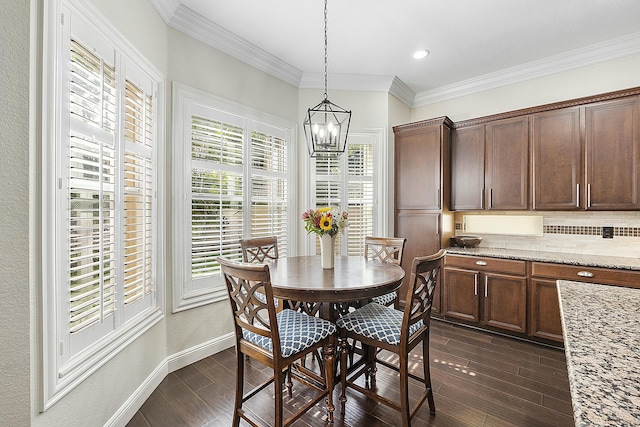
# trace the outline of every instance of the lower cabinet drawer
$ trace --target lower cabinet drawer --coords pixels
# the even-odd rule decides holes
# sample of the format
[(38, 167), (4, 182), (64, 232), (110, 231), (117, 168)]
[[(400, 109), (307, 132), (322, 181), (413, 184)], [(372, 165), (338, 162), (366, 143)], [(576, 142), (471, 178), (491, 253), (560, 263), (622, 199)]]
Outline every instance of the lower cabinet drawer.
[(483, 257), (459, 255), (446, 255), (445, 260), (445, 265), (448, 267), (462, 268), (472, 270), (492, 272), (523, 276), (527, 275), (526, 265), (527, 261), (502, 259), (498, 258)]
[(531, 262), (531, 277), (549, 278), (556, 280), (566, 280), (588, 282), (640, 288), (640, 272), (635, 271), (607, 269), (591, 267), (575, 266), (535, 262)]

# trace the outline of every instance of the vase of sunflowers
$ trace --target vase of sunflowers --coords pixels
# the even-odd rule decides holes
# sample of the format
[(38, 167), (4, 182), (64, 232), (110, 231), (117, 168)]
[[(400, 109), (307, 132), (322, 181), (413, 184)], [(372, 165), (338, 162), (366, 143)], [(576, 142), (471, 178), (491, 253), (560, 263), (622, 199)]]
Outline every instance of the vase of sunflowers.
[(302, 218), (305, 223), (305, 230), (309, 233), (314, 233), (318, 235), (320, 243), (321, 255), (321, 264), (323, 269), (334, 269), (334, 264), (335, 242), (337, 233), (343, 233), (345, 229), (349, 226), (348, 217), (348, 213), (335, 208), (325, 207), (326, 208), (310, 209), (302, 214)]

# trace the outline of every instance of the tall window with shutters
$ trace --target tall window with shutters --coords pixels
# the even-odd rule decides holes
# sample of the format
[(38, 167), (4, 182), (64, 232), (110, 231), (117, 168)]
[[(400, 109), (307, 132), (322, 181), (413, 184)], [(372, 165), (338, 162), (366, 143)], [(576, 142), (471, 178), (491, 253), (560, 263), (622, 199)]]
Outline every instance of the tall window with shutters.
[(176, 268), (174, 282), (182, 285), (174, 287), (174, 311), (184, 310), (224, 299), (228, 296), (215, 258), (222, 256), (236, 260), (243, 259), (239, 239), (254, 237), (277, 236), (280, 256), (286, 256), (289, 243), (290, 206), (289, 191), (292, 175), (289, 169), (290, 143), (294, 125), (274, 118), (257, 120), (258, 112), (217, 98), (176, 83), (174, 87), (174, 108), (178, 114), (174, 126), (174, 159), (176, 166), (174, 192), (179, 199), (184, 199), (185, 203), (175, 205), (174, 216)]
[[(336, 242), (336, 253), (355, 256), (363, 254), (365, 237), (375, 235), (382, 227), (381, 221), (376, 221), (376, 214), (379, 218), (382, 208), (381, 204), (376, 204), (377, 196), (374, 184), (374, 178), (377, 165), (376, 144), (375, 139), (367, 136), (350, 136), (345, 153), (339, 157), (319, 157), (315, 159), (315, 207), (338, 207), (348, 211), (350, 225), (344, 235), (338, 234)], [(320, 253), (319, 242), (315, 241), (316, 253)]]
[(163, 77), (142, 58), (126, 53), (132, 51), (123, 39), (115, 39), (98, 31), (87, 16), (63, 6), (63, 18), (54, 43), (60, 56), (53, 66), (59, 67), (51, 98), (58, 108), (49, 108), (52, 133), (44, 147), (43, 161), (51, 175), (44, 174), (43, 190), (54, 197), (45, 197), (43, 217), (56, 231), (44, 237), (45, 280), (44, 369), (45, 382), (43, 403), (46, 408), (124, 346), (130, 339), (162, 316), (157, 296), (157, 200), (156, 196), (158, 143), (158, 87)]

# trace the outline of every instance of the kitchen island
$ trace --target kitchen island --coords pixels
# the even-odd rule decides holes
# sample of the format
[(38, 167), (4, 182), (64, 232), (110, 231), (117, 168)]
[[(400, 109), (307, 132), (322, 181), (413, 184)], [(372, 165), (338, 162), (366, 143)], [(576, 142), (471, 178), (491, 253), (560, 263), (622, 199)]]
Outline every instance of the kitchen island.
[(576, 426), (640, 426), (640, 289), (562, 280), (557, 281), (565, 350), (574, 416)]

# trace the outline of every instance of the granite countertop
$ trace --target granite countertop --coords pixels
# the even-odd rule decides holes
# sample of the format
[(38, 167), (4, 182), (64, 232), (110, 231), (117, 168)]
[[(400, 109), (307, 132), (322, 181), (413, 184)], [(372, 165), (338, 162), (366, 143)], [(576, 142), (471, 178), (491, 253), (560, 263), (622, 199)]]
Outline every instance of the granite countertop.
[(640, 271), (640, 258), (636, 258), (619, 256), (607, 256), (567, 253), (523, 250), (492, 248), (487, 248), (481, 247), (469, 248), (453, 247), (447, 248), (447, 253), (454, 254), (491, 257), (495, 258), (514, 259), (529, 261), (534, 261), (593, 267), (610, 268)]
[(588, 283), (559, 280), (558, 284), (564, 341), (570, 388), (576, 426), (640, 426), (640, 315), (640, 290), (630, 288)]

